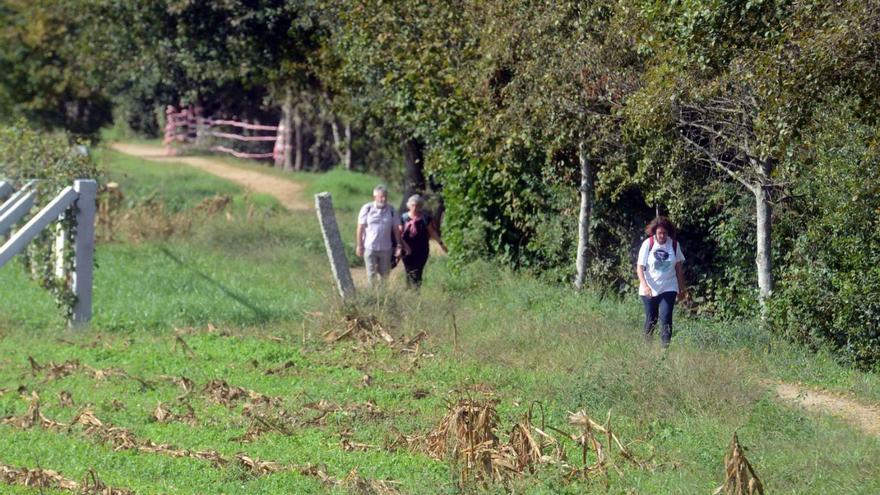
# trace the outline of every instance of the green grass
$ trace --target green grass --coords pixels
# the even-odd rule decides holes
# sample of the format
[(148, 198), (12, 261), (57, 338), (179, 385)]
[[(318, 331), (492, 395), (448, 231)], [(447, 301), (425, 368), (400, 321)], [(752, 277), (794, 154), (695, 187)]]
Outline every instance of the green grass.
[[(768, 380), (801, 381), (871, 399), (880, 397), (877, 376), (842, 368), (825, 354), (814, 355), (767, 338), (750, 322), (719, 324), (679, 317), (672, 346), (666, 354), (640, 340), (640, 304), (572, 292), (482, 261), (455, 270), (442, 258), (431, 259), (420, 295), (396, 290), (360, 294), (355, 302), (342, 307), (333, 292), (322, 241), (313, 216), (283, 213), (269, 198), (255, 198), (231, 184), (179, 165), (147, 163), (108, 152), (100, 155), (110, 179), (120, 182), (128, 200), (119, 217), (151, 198), (170, 206), (160, 214), (197, 217), (190, 227), (167, 235), (99, 243), (94, 326), (84, 333), (67, 330), (47, 293), (32, 285), (16, 262), (0, 269), (0, 389), (0, 417), (22, 415), (28, 408), (15, 389), (38, 392), (46, 416), (66, 423), (87, 403), (102, 420), (130, 430), (139, 437), (188, 449), (211, 449), (229, 457), (239, 452), (288, 465), (322, 464), (330, 475), (343, 480), (353, 468), (364, 478), (395, 480), (403, 493), (458, 493), (455, 467), (417, 453), (383, 448), (398, 434), (424, 434), (444, 415), (446, 402), (490, 387), (498, 401), (502, 439), (535, 400), (544, 404), (546, 424), (568, 431), (567, 412), (583, 409), (602, 421), (609, 412), (615, 431), (642, 460), (652, 458), (652, 471), (622, 466), (608, 478), (609, 493), (708, 493), (721, 483), (723, 450), (736, 430), (769, 493), (880, 493), (879, 441), (830, 416), (812, 415), (778, 401), (763, 383)], [(0, 463), (54, 469), (77, 481), (91, 467), (110, 485), (130, 488), (144, 494), (347, 492), (344, 486), (328, 487), (295, 471), (253, 478), (234, 466), (216, 467), (204, 461), (114, 450), (75, 429), (68, 432), (0, 426)], [(214, 377), (282, 399), (284, 409), (303, 419), (315, 414), (302, 406), (322, 399), (343, 405), (376, 402), (383, 416), (343, 411), (328, 414), (326, 424), (297, 426), (290, 436), (269, 432), (250, 444), (233, 440), (251, 425), (240, 403), (231, 408), (214, 404), (200, 388)], [(381, 345), (365, 349), (348, 342), (324, 344), (321, 332), (340, 327), (343, 314), (375, 314), (395, 336), (428, 332), (419, 360)], [(368, 200), (376, 178), (338, 171), (323, 175), (294, 175), (310, 192), (332, 191), (344, 232), (351, 232), (357, 207)], [(568, 483), (554, 468), (545, 467), (505, 488), (522, 493), (607, 492), (602, 481)], [(29, 373), (28, 355), (40, 362), (75, 360), (98, 369), (119, 368), (137, 379), (118, 377), (98, 381), (82, 371), (54, 381)], [(151, 421), (151, 414), (160, 400), (179, 413), (190, 403), (199, 426)], [(199, 214), (195, 205), (219, 192), (233, 197), (232, 216)], [(196, 389), (180, 401), (181, 390), (163, 376), (185, 376), (195, 381)], [(347, 452), (340, 445), (342, 434), (377, 449)], [(293, 362), (287, 375), (267, 375), (264, 370)], [(58, 393), (70, 391), (77, 407), (60, 406)], [(3, 493), (39, 493), (34, 489), (2, 487)], [(569, 460), (577, 464), (579, 452), (568, 442)], [(361, 387), (363, 375), (371, 376), (371, 386)], [(177, 336), (193, 351), (187, 354)]]

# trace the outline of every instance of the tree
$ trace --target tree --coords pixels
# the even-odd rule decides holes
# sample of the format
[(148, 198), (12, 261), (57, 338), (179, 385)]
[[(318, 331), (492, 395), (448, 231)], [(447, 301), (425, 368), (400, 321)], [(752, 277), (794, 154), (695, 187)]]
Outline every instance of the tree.
[(9, 0), (0, 7), (0, 111), (7, 116), (24, 116), (34, 124), (44, 128), (65, 128), (78, 135), (93, 137), (99, 128), (109, 122), (111, 117), (110, 102), (94, 79), (90, 78), (90, 62), (80, 58), (74, 48), (76, 40), (84, 26), (73, 5), (63, 1), (56, 5), (15, 0)]

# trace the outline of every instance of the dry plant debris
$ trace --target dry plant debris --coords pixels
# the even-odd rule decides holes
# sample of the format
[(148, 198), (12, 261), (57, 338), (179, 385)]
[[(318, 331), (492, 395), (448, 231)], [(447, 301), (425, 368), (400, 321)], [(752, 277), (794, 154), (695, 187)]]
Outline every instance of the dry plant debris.
[(293, 361), (288, 361), (283, 364), (276, 367), (269, 368), (265, 370), (264, 375), (277, 375), (279, 376), (291, 374), (291, 370), (293, 370), (296, 366)]
[(196, 356), (195, 352), (186, 342), (179, 334), (175, 338), (174, 343), (172, 347), (172, 352), (176, 352), (179, 348), (187, 357), (192, 358)]
[(209, 215), (213, 215), (221, 211), (224, 211), (230, 204), (232, 199), (230, 196), (217, 194), (215, 196), (203, 199), (200, 203), (196, 205), (195, 210), (204, 212)]
[(183, 392), (183, 394), (177, 397), (177, 400), (181, 400), (187, 396), (194, 389), (194, 385), (193, 381), (188, 378), (184, 376), (174, 376), (164, 375), (160, 378), (167, 381), (170, 381), (179, 387), (180, 387)]
[(152, 196), (132, 207), (125, 210), (118, 223), (119, 228), (114, 230), (114, 235), (117, 231), (122, 234), (124, 238), (132, 242), (137, 243), (152, 239), (167, 239), (175, 234), (184, 234), (190, 231), (195, 219), (191, 212), (182, 212), (176, 213), (169, 211), (165, 203)]
[(52, 429), (63, 426), (61, 423), (51, 420), (44, 416), (40, 410), (40, 399), (36, 392), (32, 392), (30, 396), (25, 399), (28, 401), (28, 410), (24, 415), (17, 417), (8, 417), (0, 420), (0, 423), (12, 426), (21, 429), (29, 429), (35, 426), (45, 429)]
[(353, 441), (352, 438), (353, 433), (349, 430), (340, 431), (340, 446), (343, 450), (348, 452), (357, 451), (362, 451), (375, 450), (381, 448), (377, 446)]
[(468, 398), (459, 400), (456, 404), (451, 404), (447, 413), (435, 429), (426, 436), (426, 453), (434, 459), (451, 459), (460, 464), (460, 477), (463, 482), (478, 481), (486, 483), (490, 481), (506, 481), (516, 464), (512, 459), (513, 451), (501, 444), (495, 432), (498, 428), (499, 418), (493, 400), (477, 400)]
[[(584, 409), (575, 413), (569, 413), (569, 424), (578, 428), (578, 434), (569, 436), (581, 447), (582, 457), (582, 467), (573, 470), (570, 475), (581, 475), (588, 476), (598, 474), (605, 475), (608, 467), (613, 467), (620, 472), (614, 463), (611, 453), (616, 449), (620, 456), (638, 468), (643, 467), (634, 457), (613, 432), (610, 423), (610, 411), (604, 424), (600, 424), (591, 418)], [(589, 461), (589, 453), (592, 449), (596, 459), (591, 465)], [(605, 444), (601, 443), (604, 438)]]
[(304, 404), (301, 408), (317, 411), (318, 415), (306, 420), (304, 424), (313, 425), (323, 424), (327, 415), (334, 412), (340, 412), (357, 416), (362, 416), (373, 419), (385, 417), (384, 412), (380, 409), (376, 403), (371, 400), (366, 402), (342, 406), (324, 399), (315, 402)]
[(240, 436), (231, 438), (230, 441), (246, 443), (252, 442), (265, 433), (273, 432), (288, 436), (292, 435), (292, 428), (296, 427), (299, 423), (297, 419), (291, 416), (287, 411), (282, 409), (274, 410), (265, 407), (261, 407), (246, 403), (241, 414), (245, 417), (251, 418), (251, 422), (248, 428), (244, 434)]
[(69, 360), (59, 364), (51, 361), (41, 366), (31, 355), (27, 357), (31, 367), (31, 375), (38, 376), (41, 372), (45, 371), (47, 381), (63, 378), (72, 374), (78, 371), (84, 371), (88, 373), (96, 380), (103, 380), (115, 376), (129, 377), (125, 371), (113, 368), (105, 369), (98, 369), (82, 364), (77, 360)]
[(197, 426), (198, 422), (195, 416), (195, 412), (191, 405), (187, 403), (183, 405), (187, 410), (187, 412), (183, 414), (173, 413), (166, 405), (161, 402), (159, 402), (151, 417), (159, 423), (167, 423), (177, 421), (186, 423), (192, 426)]
[(63, 407), (75, 407), (72, 396), (70, 392), (65, 390), (61, 390), (58, 395), (59, 404)]
[(400, 493), (394, 486), (395, 482), (386, 480), (368, 480), (360, 476), (355, 468), (349, 474), (340, 484), (345, 487), (348, 492), (354, 495), (392, 495)]
[(157, 444), (151, 440), (139, 439), (133, 433), (126, 429), (105, 424), (96, 417), (91, 410), (86, 409), (74, 418), (72, 425), (81, 425), (85, 427), (85, 434), (96, 438), (100, 441), (111, 445), (114, 450), (135, 450), (141, 452), (177, 457), (186, 457), (209, 461), (219, 467), (226, 466), (234, 463), (243, 467), (253, 474), (258, 476), (281, 470), (281, 466), (276, 463), (252, 458), (242, 454), (238, 454), (232, 459), (227, 458), (215, 451), (195, 451), (187, 449), (179, 449), (167, 444)]
[(240, 453), (235, 455), (234, 460), (238, 465), (244, 468), (251, 473), (258, 476), (275, 473), (283, 470), (284, 468), (281, 464), (269, 461), (264, 461), (246, 456), (246, 455)]
[(319, 466), (309, 464), (298, 467), (298, 472), (303, 475), (316, 478), (322, 482), (328, 488), (338, 487), (343, 488), (350, 493), (357, 495), (394, 495), (400, 493), (394, 486), (397, 482), (386, 480), (368, 480), (360, 476), (355, 468), (353, 469), (346, 478), (341, 480), (328, 474), (325, 466)]
[(99, 478), (91, 468), (82, 483), (78, 483), (63, 476), (56, 471), (39, 469), (17, 468), (6, 465), (0, 465), (0, 481), (8, 485), (14, 485), (39, 488), (42, 494), (42, 489), (56, 489), (70, 491), (82, 495), (133, 495), (132, 491), (125, 489), (107, 487)]
[(341, 330), (330, 330), (324, 334), (324, 340), (329, 343), (336, 342), (347, 339), (351, 339), (365, 346), (373, 346), (379, 343), (383, 342), (389, 345), (394, 345), (396, 341), (386, 330), (376, 317), (371, 315), (365, 317), (350, 315), (346, 315), (343, 323), (345, 328)]
[(283, 403), (281, 398), (268, 396), (258, 392), (240, 387), (231, 386), (223, 380), (219, 379), (214, 379), (204, 386), (204, 391), (208, 393), (213, 401), (217, 403), (228, 407), (232, 407), (238, 402), (242, 400), (248, 400), (255, 404), (270, 406), (279, 406)]
[[(620, 472), (614, 463), (612, 450), (639, 469), (644, 468), (613, 432), (610, 425), (610, 412), (605, 424), (600, 424), (588, 416), (587, 412), (570, 413), (569, 424), (578, 428), (577, 434), (570, 434), (542, 423), (540, 428), (532, 424), (534, 402), (523, 420), (513, 426), (505, 443), (499, 437), (499, 419), (495, 408), (496, 400), (488, 398), (477, 400), (468, 397), (450, 405), (447, 413), (434, 430), (424, 437), (399, 435), (387, 448), (405, 447), (410, 450), (420, 444), (427, 455), (438, 460), (451, 460), (459, 465), (461, 483), (479, 482), (485, 485), (491, 482), (507, 482), (512, 478), (535, 470), (538, 465), (554, 465), (566, 472), (566, 479), (606, 474), (610, 466)], [(568, 463), (565, 449), (559, 440), (547, 432), (548, 428), (560, 433), (581, 448), (581, 468)], [(589, 454), (592, 450), (592, 463)]]
[(724, 459), (725, 467), (725, 482), (713, 492), (713, 495), (749, 495), (764, 494), (763, 485), (749, 462), (745, 457), (744, 452), (738, 440), (737, 435), (735, 431)]

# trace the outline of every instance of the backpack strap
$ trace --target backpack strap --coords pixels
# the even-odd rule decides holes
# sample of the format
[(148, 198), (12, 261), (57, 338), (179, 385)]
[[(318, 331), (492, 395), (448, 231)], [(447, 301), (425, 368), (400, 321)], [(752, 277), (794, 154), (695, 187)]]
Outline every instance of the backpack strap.
[[(373, 202), (371, 202), (367, 204), (367, 209), (366, 213), (369, 214), (371, 211), (373, 206)], [(392, 220), (395, 215), (395, 211), (393, 207), (389, 203), (388, 207), (389, 206), (391, 212)]]
[[(678, 244), (676, 239), (673, 238), (672, 241), (673, 256), (677, 257), (678, 248)], [(649, 238), (649, 252), (653, 249), (655, 241), (654, 236), (655, 235), (651, 235)]]

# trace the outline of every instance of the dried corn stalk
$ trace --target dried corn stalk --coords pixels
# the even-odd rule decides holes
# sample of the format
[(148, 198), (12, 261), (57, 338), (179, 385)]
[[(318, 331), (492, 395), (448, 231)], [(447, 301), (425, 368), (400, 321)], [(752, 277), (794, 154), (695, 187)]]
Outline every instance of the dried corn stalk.
[(506, 482), (518, 469), (517, 452), (511, 447), (500, 443), (496, 433), (498, 425), (498, 415), (493, 402), (468, 399), (462, 399), (450, 405), (448, 412), (435, 429), (426, 436), (426, 453), (436, 459), (449, 459), (460, 464), (460, 478), (463, 483), (473, 481), (483, 482), (496, 481)]
[(40, 409), (40, 399), (36, 392), (32, 392), (30, 396), (26, 399), (28, 402), (28, 410), (24, 415), (17, 417), (10, 417), (0, 420), (0, 423), (9, 425), (21, 429), (29, 429), (37, 426), (41, 428), (49, 430), (65, 426), (65, 425), (47, 418), (42, 413)]
[(353, 315), (346, 315), (344, 322), (345, 329), (339, 330), (330, 330), (324, 334), (324, 340), (329, 343), (336, 342), (347, 339), (352, 339), (365, 346), (373, 346), (379, 343), (383, 342), (389, 345), (394, 345), (396, 341), (386, 330), (376, 317), (371, 315), (364, 317)]
[(725, 482), (714, 491), (713, 495), (725, 494), (723, 495), (749, 495), (764, 494), (763, 485), (755, 473), (749, 461), (745, 458), (743, 450), (738, 441), (737, 435), (735, 431), (724, 460), (725, 464)]
[(220, 379), (213, 379), (204, 388), (214, 402), (230, 407), (234, 406), (239, 401), (247, 399), (253, 403), (260, 405), (273, 406), (279, 406), (283, 403), (281, 398), (268, 396), (255, 391), (239, 387), (230, 386), (228, 383)]
[(66, 478), (59, 473), (51, 470), (19, 468), (4, 465), (0, 465), (0, 481), (8, 485), (14, 485), (37, 488), (41, 491), (46, 488), (70, 491), (83, 495), (133, 495), (131, 490), (108, 487), (98, 478), (94, 470), (90, 469), (82, 484)]

